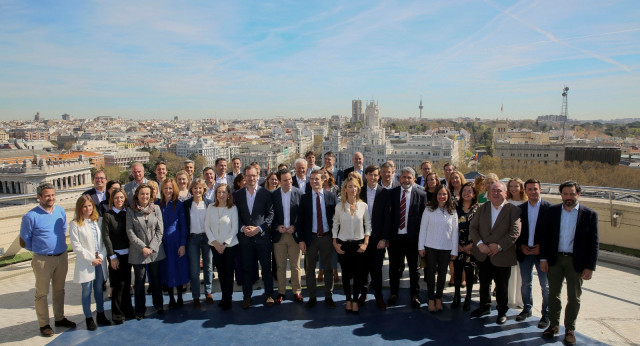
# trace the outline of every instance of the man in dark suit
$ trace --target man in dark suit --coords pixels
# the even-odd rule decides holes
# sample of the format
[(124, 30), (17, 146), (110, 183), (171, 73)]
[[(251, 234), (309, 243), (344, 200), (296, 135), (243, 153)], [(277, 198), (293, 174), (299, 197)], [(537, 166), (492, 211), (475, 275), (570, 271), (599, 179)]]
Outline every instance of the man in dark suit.
[(323, 161), (323, 165), (322, 169), (323, 169), (332, 174), (335, 180), (336, 185), (340, 186), (343, 179), (344, 174), (342, 170), (340, 170), (335, 167), (336, 157), (334, 153), (329, 151), (324, 154)]
[(564, 279), (566, 279), (568, 301), (565, 312), (564, 324), (565, 328), (565, 344), (575, 344), (575, 324), (579, 311), (583, 280), (590, 280), (595, 269), (599, 250), (598, 221), (597, 213), (577, 202), (581, 192), (581, 186), (574, 181), (566, 181), (560, 185), (559, 189), (562, 199), (562, 204), (551, 206), (548, 210), (544, 237), (540, 249), (540, 266), (542, 271), (547, 272), (549, 287), (549, 312), (550, 326), (543, 332), (542, 338), (552, 338), (559, 333), (559, 325), (562, 306), (560, 297)]
[(424, 161), (423, 161), (420, 167), (422, 176), (417, 178), (416, 180), (416, 184), (421, 186), (422, 188), (426, 190), (427, 189), (426, 178), (429, 173), (431, 173), (432, 169), (432, 164), (430, 161), (426, 160)]
[(313, 192), (304, 194), (301, 199), (299, 209), (299, 215), (295, 229), (295, 236), (301, 251), (306, 254), (306, 264), (305, 269), (309, 298), (306, 307), (311, 308), (317, 304), (315, 268), (319, 257), (322, 261), (324, 273), (325, 295), (325, 305), (330, 308), (335, 308), (335, 303), (332, 298), (333, 284), (333, 271), (332, 258), (334, 251), (332, 235), (333, 218), (337, 201), (336, 195), (329, 191), (324, 191), (322, 186), (326, 177), (322, 170), (312, 171), (309, 179)]
[(552, 204), (540, 198), (540, 181), (533, 179), (529, 179), (524, 183), (525, 192), (528, 198), (527, 203), (520, 204), (521, 214), (521, 231), (520, 235), (516, 241), (516, 252), (522, 279), (521, 293), (524, 307), (521, 313), (516, 318), (517, 322), (523, 321), (532, 316), (531, 310), (533, 305), (532, 292), (532, 273), (533, 267), (535, 264), (542, 293), (542, 317), (538, 324), (538, 328), (544, 329), (549, 326), (548, 311), (548, 293), (549, 291), (547, 277), (546, 273), (541, 271), (539, 258), (540, 252), (540, 245), (543, 235), (547, 209)]
[(238, 218), (239, 230), (238, 235), (243, 267), (243, 292), (244, 296), (242, 306), (243, 310), (251, 306), (252, 283), (250, 279), (257, 258), (262, 269), (266, 297), (265, 306), (274, 306), (273, 291), (273, 277), (271, 271), (271, 225), (274, 217), (271, 192), (257, 185), (258, 174), (255, 168), (247, 165), (244, 170), (246, 182), (245, 187), (233, 193), (233, 198), (238, 210)]
[(280, 184), (280, 188), (275, 190), (272, 195), (273, 199), (274, 213), (274, 218), (272, 234), (272, 239), (277, 267), (278, 295), (275, 300), (275, 304), (280, 304), (285, 297), (286, 289), (286, 275), (287, 259), (288, 257), (291, 270), (291, 285), (295, 301), (299, 303), (303, 303), (303, 298), (301, 294), (301, 287), (300, 262), (301, 252), (299, 246), (294, 238), (295, 226), (298, 216), (298, 210), (302, 194), (298, 188), (292, 186), (292, 181), (291, 172), (287, 170), (280, 170), (277, 174)]
[(380, 180), (379, 182), (382, 188), (387, 189), (392, 189), (401, 185), (393, 179), (395, 172), (395, 167), (389, 162), (385, 162), (380, 169)]
[(309, 193), (312, 189), (307, 178), (306, 171), (307, 173), (307, 160), (300, 158), (295, 161), (294, 165), (295, 169), (295, 175), (292, 179), (292, 183), (294, 187), (298, 188), (303, 193)]
[[(94, 173), (93, 181), (94, 187), (90, 189), (83, 193), (90, 196), (94, 202), (95, 206), (98, 207), (100, 203), (106, 199), (106, 176), (105, 171), (99, 170)], [(100, 216), (102, 216), (102, 208), (97, 208), (97, 211), (99, 212)]]
[(443, 167), (445, 178), (443, 179), (441, 179), (441, 184), (448, 186), (448, 184), (450, 177), (451, 173), (452, 173), (457, 170), (457, 168), (454, 164), (447, 162)]
[[(384, 257), (387, 244), (386, 239), (383, 239), (383, 225), (386, 218), (386, 208), (384, 192), (387, 191), (378, 183), (379, 175), (379, 167), (375, 165), (369, 165), (365, 170), (366, 186), (360, 190), (360, 199), (367, 203), (372, 226), (372, 232), (369, 239), (369, 244), (365, 253), (365, 279), (370, 273), (371, 277), (370, 286), (373, 290), (378, 308), (383, 311), (386, 310), (386, 305), (383, 299), (382, 290), (382, 270)], [(365, 284), (358, 302), (359, 305), (363, 305), (366, 300), (368, 289)]]
[(343, 180), (347, 178), (350, 172), (358, 172), (363, 180), (364, 178), (364, 158), (362, 153), (358, 152), (356, 152), (353, 157), (352, 162), (353, 160), (353, 166), (348, 168), (344, 170), (343, 175)]
[(415, 172), (412, 168), (406, 167), (401, 170), (400, 183), (402, 185), (385, 192), (386, 198), (389, 207), (389, 214), (386, 218), (382, 238), (389, 240), (389, 271), (391, 295), (388, 301), (389, 306), (397, 305), (399, 289), (399, 282), (404, 270), (405, 257), (409, 267), (411, 305), (415, 308), (420, 308), (420, 303), (418, 296), (419, 292), (418, 251), (418, 244), (420, 224), (426, 203), (426, 193), (422, 190), (414, 188)]
[(233, 181), (236, 177), (237, 175), (241, 173), (241, 164), (242, 164), (240, 159), (236, 157), (235, 157), (231, 159), (232, 165), (232, 171), (227, 174), (231, 177), (231, 181)]
[(515, 243), (520, 233), (520, 208), (506, 201), (506, 185), (499, 181), (492, 184), (490, 188), (490, 202), (480, 206), (470, 224), (470, 237), (473, 242), (472, 254), (476, 259), (478, 263), (480, 279), (480, 307), (471, 313), (471, 317), (479, 317), (490, 314), (491, 299), (490, 290), (491, 281), (496, 280), (496, 296), (498, 315), (496, 324), (504, 324), (507, 320), (506, 315), (508, 308), (508, 284), (511, 272), (511, 267), (517, 264), (516, 256)]

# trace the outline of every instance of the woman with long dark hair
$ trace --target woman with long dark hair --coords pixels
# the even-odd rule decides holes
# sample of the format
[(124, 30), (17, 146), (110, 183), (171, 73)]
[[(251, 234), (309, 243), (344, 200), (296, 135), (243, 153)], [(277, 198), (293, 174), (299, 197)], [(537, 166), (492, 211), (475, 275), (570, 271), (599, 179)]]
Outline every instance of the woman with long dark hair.
[[(458, 228), (457, 215), (450, 190), (440, 184), (435, 191), (436, 195), (428, 204), (423, 213), (420, 229), (418, 248), (421, 257), (426, 257), (426, 277), (429, 303), (428, 307), (430, 313), (443, 310), (442, 297), (446, 279), (447, 267), (450, 260), (454, 260), (458, 254)], [(437, 285), (436, 282), (436, 272), (437, 274)]]
[(455, 308), (459, 306), (461, 299), (461, 290), (463, 278), (463, 273), (466, 278), (466, 295), (462, 310), (468, 311), (470, 309), (471, 295), (473, 287), (474, 275), (474, 260), (471, 254), (471, 249), (473, 245), (469, 235), (469, 225), (478, 207), (477, 200), (477, 191), (474, 186), (474, 182), (467, 182), (462, 187), (460, 200), (456, 210), (458, 217), (458, 256), (454, 261), (454, 283), (455, 291), (453, 301), (451, 307)]

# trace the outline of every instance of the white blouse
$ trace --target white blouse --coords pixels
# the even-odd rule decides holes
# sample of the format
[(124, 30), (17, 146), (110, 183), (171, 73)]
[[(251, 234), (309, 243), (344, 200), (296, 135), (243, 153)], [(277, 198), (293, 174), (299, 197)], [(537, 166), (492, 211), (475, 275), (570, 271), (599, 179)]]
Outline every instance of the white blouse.
[(204, 224), (205, 226), (205, 218), (207, 207), (204, 200), (197, 204), (193, 201), (190, 210), (190, 233), (195, 234), (200, 234), (205, 233)]
[(458, 239), (459, 233), (457, 212), (454, 210), (453, 214), (449, 214), (446, 210), (439, 208), (432, 211), (430, 207), (426, 207), (424, 211), (420, 227), (418, 250), (423, 250), (427, 247), (440, 250), (451, 250), (451, 255), (458, 256)]
[(206, 234), (210, 245), (215, 241), (221, 244), (226, 244), (230, 247), (238, 244), (237, 234), (238, 232), (238, 215), (236, 205), (229, 208), (225, 206), (221, 207), (216, 207), (212, 204), (210, 204), (206, 211), (205, 222), (204, 220)]
[(346, 210), (343, 210), (342, 203), (338, 203), (335, 209), (335, 214), (333, 218), (333, 238), (337, 238), (343, 241), (356, 240), (362, 240), (366, 236), (371, 235), (371, 223), (367, 204), (362, 201), (358, 201), (356, 204), (356, 209), (353, 216), (350, 212), (350, 203), (345, 203)]

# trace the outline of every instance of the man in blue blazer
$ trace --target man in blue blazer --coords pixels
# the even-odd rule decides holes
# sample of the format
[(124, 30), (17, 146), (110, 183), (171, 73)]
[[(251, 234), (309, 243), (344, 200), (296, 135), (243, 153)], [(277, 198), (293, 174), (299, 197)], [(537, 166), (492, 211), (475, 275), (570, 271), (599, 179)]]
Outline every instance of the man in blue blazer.
[[(382, 311), (386, 310), (386, 305), (383, 299), (382, 290), (382, 269), (387, 243), (383, 236), (383, 229), (384, 221), (387, 217), (386, 190), (378, 183), (380, 170), (378, 166), (374, 165), (370, 165), (365, 168), (366, 185), (361, 190), (359, 198), (367, 204), (372, 227), (372, 232), (369, 239), (369, 244), (365, 253), (365, 277), (371, 275), (370, 286), (374, 293), (377, 307)], [(357, 304), (362, 305), (365, 303), (368, 289), (365, 284), (364, 288)]]
[(389, 217), (386, 217), (382, 239), (389, 240), (389, 271), (391, 295), (387, 303), (392, 306), (397, 304), (399, 289), (399, 282), (404, 270), (405, 257), (409, 265), (411, 305), (415, 308), (420, 308), (420, 303), (418, 296), (419, 292), (418, 251), (418, 244), (420, 224), (426, 203), (426, 192), (414, 187), (415, 172), (412, 168), (406, 167), (401, 170), (400, 186), (387, 191), (386, 196), (389, 207)]
[(298, 217), (298, 212), (301, 196), (304, 194), (296, 187), (292, 186), (292, 179), (290, 170), (282, 169), (277, 174), (281, 187), (272, 193), (274, 213), (274, 221), (272, 225), (272, 237), (275, 259), (277, 267), (278, 294), (275, 300), (275, 304), (280, 304), (284, 300), (286, 291), (286, 274), (287, 260), (288, 258), (291, 270), (291, 285), (295, 301), (299, 303), (303, 303), (303, 298), (301, 294), (301, 287), (300, 262), (301, 252), (299, 246), (294, 237), (295, 233), (295, 227)]
[(238, 238), (240, 245), (244, 278), (243, 283), (243, 299), (242, 308), (247, 309), (251, 306), (252, 283), (249, 279), (252, 275), (252, 269), (255, 265), (256, 257), (261, 265), (266, 295), (265, 306), (274, 306), (273, 291), (273, 278), (271, 270), (271, 225), (274, 217), (271, 193), (266, 189), (257, 186), (258, 172), (253, 166), (246, 166), (244, 172), (246, 183), (245, 187), (233, 193), (234, 201), (238, 210), (238, 221), (239, 227)]
[(516, 254), (522, 279), (521, 292), (524, 306), (522, 312), (516, 317), (516, 321), (521, 322), (532, 316), (531, 310), (533, 305), (532, 292), (532, 270), (535, 264), (542, 293), (542, 317), (538, 324), (538, 328), (542, 329), (547, 328), (549, 324), (548, 313), (548, 295), (549, 291), (547, 277), (546, 273), (541, 271), (540, 266), (540, 245), (543, 238), (544, 226), (547, 210), (552, 204), (540, 198), (540, 182), (535, 179), (529, 179), (524, 184), (525, 192), (528, 198), (527, 202), (520, 205), (521, 213), (521, 232), (516, 242)]
[(300, 202), (298, 218), (295, 228), (295, 236), (301, 251), (306, 254), (306, 264), (305, 268), (307, 285), (309, 296), (306, 306), (310, 308), (314, 307), (317, 303), (315, 268), (319, 257), (322, 261), (324, 273), (325, 295), (325, 305), (330, 308), (335, 308), (335, 303), (332, 298), (333, 286), (333, 271), (332, 258), (334, 251), (332, 235), (333, 218), (337, 202), (337, 198), (335, 194), (329, 191), (324, 191), (322, 186), (326, 176), (322, 170), (315, 170), (311, 172), (309, 180), (313, 191), (303, 195)]
[(541, 244), (540, 265), (542, 271), (547, 272), (549, 287), (549, 312), (550, 326), (543, 332), (542, 338), (552, 338), (559, 333), (560, 314), (562, 309), (560, 297), (564, 279), (566, 279), (568, 301), (565, 312), (564, 324), (565, 328), (565, 344), (575, 344), (575, 324), (579, 311), (583, 280), (590, 280), (596, 267), (599, 247), (597, 213), (577, 202), (581, 192), (581, 186), (576, 181), (566, 181), (560, 185), (559, 189), (562, 197), (562, 204), (552, 206), (548, 208), (546, 230), (544, 238)]
[(100, 203), (106, 199), (106, 185), (107, 181), (105, 171), (99, 170), (94, 173), (93, 181), (94, 187), (84, 192), (83, 194), (89, 195), (92, 199), (97, 209), (98, 213), (102, 216), (103, 209), (97, 207), (101, 204)]

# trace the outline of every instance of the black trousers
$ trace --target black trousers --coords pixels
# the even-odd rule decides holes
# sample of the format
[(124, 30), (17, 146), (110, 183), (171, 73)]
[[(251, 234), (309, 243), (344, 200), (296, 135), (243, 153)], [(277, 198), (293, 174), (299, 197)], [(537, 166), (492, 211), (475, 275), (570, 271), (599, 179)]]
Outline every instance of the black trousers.
[(218, 280), (219, 278), (222, 294), (222, 301), (226, 300), (231, 301), (233, 292), (233, 284), (236, 249), (239, 246), (237, 245), (231, 247), (227, 247), (221, 255), (214, 247), (211, 247), (213, 256), (218, 272)]
[[(342, 269), (342, 279), (343, 287), (347, 301), (357, 301), (358, 295), (362, 289), (364, 278), (364, 268), (365, 254), (357, 252), (360, 246), (365, 240), (343, 241), (337, 239), (337, 243), (340, 244), (344, 254), (338, 254), (338, 259)], [(352, 298), (351, 279), (353, 279), (353, 296)]]
[(126, 316), (131, 317), (134, 313), (130, 292), (131, 280), (131, 272), (132, 266), (128, 261), (128, 255), (118, 255), (119, 266), (117, 270), (113, 269), (109, 262), (109, 271), (110, 287), (113, 289), (112, 294), (112, 319), (115, 321), (124, 321)]
[(160, 260), (146, 264), (133, 264), (134, 271), (135, 287), (134, 286), (135, 300), (135, 314), (138, 316), (144, 316), (146, 311), (145, 282), (146, 266), (148, 266), (149, 274), (150, 286), (152, 293), (152, 300), (154, 308), (158, 310), (163, 308), (163, 299), (160, 272)]
[(264, 285), (265, 283), (265, 293), (268, 297), (273, 295), (273, 276), (271, 270), (272, 266), (271, 261), (272, 253), (271, 255), (272, 244), (266, 234), (259, 235), (246, 239), (243, 243), (239, 244), (241, 253), (243, 270), (243, 293), (244, 297), (251, 297), (253, 290), (253, 282), (247, 279), (251, 277), (252, 272), (256, 265), (256, 259), (259, 263), (262, 270)]
[(367, 282), (367, 278), (370, 274), (371, 280), (369, 286), (373, 291), (375, 299), (382, 299), (382, 270), (386, 249), (387, 248), (377, 249), (377, 247), (379, 240), (370, 240), (367, 249), (365, 252), (363, 284), (361, 293), (366, 296), (368, 292), (368, 287), (366, 287)]
[(418, 282), (419, 278), (418, 265), (418, 241), (417, 237), (412, 237), (408, 235), (396, 235), (390, 240), (389, 251), (389, 264), (390, 290), (392, 295), (398, 295), (399, 289), (399, 282), (404, 270), (404, 262), (406, 258), (409, 267), (410, 287), (410, 292), (411, 296), (415, 296), (419, 294), (419, 286)]
[(480, 306), (489, 308), (491, 304), (490, 284), (494, 279), (496, 283), (496, 295), (497, 309), (499, 314), (505, 314), (508, 310), (508, 284), (511, 272), (511, 267), (498, 267), (492, 264), (488, 256), (485, 261), (478, 263), (480, 284)]
[[(429, 300), (442, 299), (443, 292), (446, 280), (446, 275), (451, 252), (451, 250), (440, 250), (426, 247), (426, 265), (425, 272), (427, 285), (428, 297)], [(436, 273), (437, 275), (437, 284), (436, 281)]]
[(474, 279), (474, 266), (467, 262), (456, 259), (452, 262), (454, 262), (454, 283), (456, 295), (460, 293), (462, 282), (462, 275), (464, 271), (466, 278), (466, 293), (469, 298), (472, 292)]

